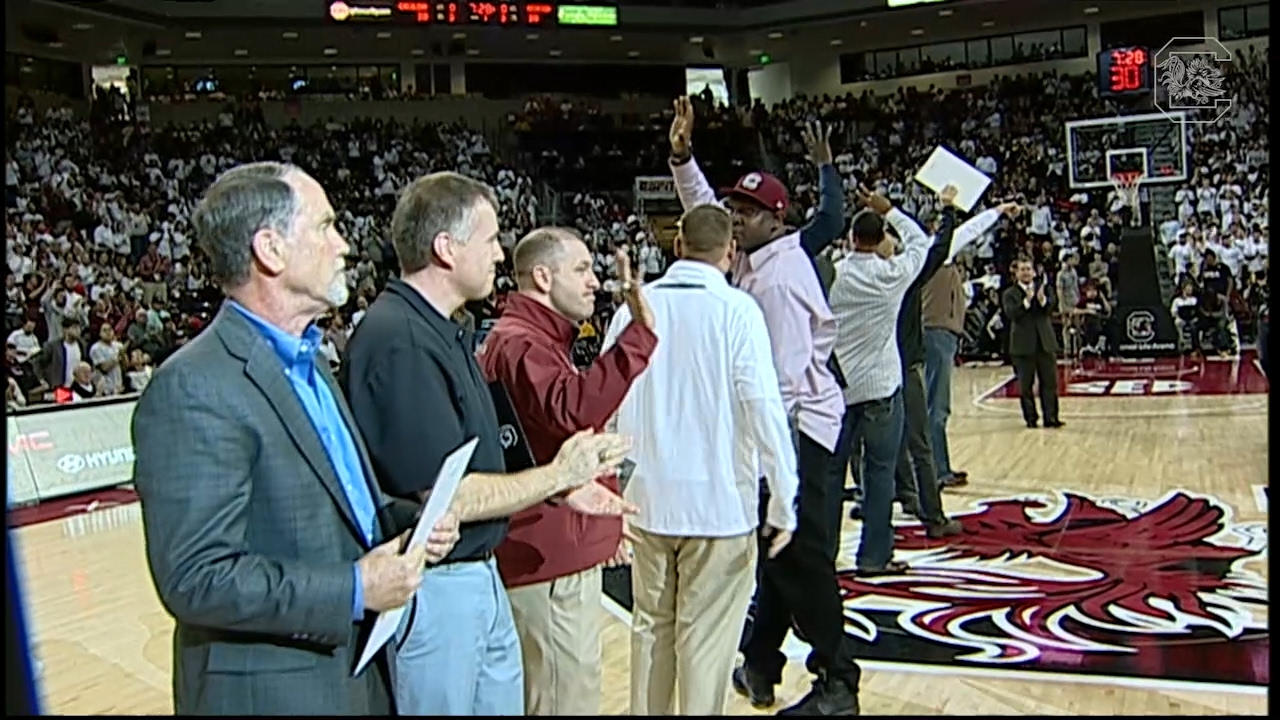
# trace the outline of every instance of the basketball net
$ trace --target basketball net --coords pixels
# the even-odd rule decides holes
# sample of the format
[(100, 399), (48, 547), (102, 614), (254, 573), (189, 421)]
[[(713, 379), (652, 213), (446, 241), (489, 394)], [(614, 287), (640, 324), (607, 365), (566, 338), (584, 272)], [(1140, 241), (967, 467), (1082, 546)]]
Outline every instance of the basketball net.
[(1135, 227), (1140, 227), (1142, 223), (1142, 213), (1139, 196), (1140, 185), (1143, 178), (1143, 173), (1136, 171), (1124, 171), (1113, 173), (1110, 178), (1111, 182), (1123, 203), (1131, 210), (1130, 226)]

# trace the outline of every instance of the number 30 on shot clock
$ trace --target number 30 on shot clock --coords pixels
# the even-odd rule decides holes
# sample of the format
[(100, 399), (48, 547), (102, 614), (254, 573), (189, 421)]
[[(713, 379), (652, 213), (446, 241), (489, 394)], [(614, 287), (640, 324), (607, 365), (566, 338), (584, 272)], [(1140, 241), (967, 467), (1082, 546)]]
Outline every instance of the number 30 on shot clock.
[(1140, 47), (1128, 47), (1101, 51), (1098, 55), (1098, 75), (1100, 86), (1100, 93), (1107, 96), (1121, 96), (1148, 93), (1152, 90), (1153, 74), (1151, 53), (1148, 49)]

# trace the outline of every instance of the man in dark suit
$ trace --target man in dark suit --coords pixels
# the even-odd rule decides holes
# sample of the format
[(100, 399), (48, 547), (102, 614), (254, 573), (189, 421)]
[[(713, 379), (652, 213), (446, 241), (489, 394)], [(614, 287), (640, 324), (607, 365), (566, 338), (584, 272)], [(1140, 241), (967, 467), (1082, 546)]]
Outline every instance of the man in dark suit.
[(1037, 428), (1038, 418), (1033, 394), (1033, 383), (1038, 383), (1045, 428), (1060, 428), (1065, 424), (1059, 420), (1058, 411), (1056, 356), (1058, 345), (1050, 317), (1057, 300), (1044, 276), (1038, 277), (1030, 259), (1020, 258), (1013, 262), (1015, 284), (1004, 291), (1002, 301), (1003, 311), (1009, 323), (1009, 349), (1019, 386), (1019, 394), (1023, 416), (1028, 428)]
[(173, 699), (176, 714), (263, 715), (385, 715), (393, 712), (391, 653), (385, 652), (357, 677), (352, 672), (373, 614), (405, 605), (420, 585), (423, 565), (446, 556), (458, 539), (457, 520), (450, 515), (437, 526), (426, 545), (403, 552), (401, 531), (412, 523), (418, 506), (380, 494), (361, 436), (325, 363), (315, 361), (321, 338), (314, 319), (347, 301), (344, 257), (351, 249), (334, 227), (334, 212), (321, 185), (297, 168), (275, 163), (256, 163), (229, 170), (211, 186), (191, 219), (200, 245), (209, 259), (211, 274), (230, 298), (207, 329), (159, 368), (139, 401), (133, 420), (136, 488), (140, 496), (150, 571), (161, 601), (174, 618)]

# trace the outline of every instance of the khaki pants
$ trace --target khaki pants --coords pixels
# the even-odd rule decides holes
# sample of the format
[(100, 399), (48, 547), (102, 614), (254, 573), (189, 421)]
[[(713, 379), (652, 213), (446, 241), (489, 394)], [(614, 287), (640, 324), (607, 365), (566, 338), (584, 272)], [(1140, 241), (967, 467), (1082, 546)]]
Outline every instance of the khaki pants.
[(601, 700), (601, 623), (602, 573), (598, 567), (547, 582), (509, 589), (508, 594), (521, 646), (524, 666), (525, 714), (532, 716), (599, 716)]
[(653, 535), (634, 528), (632, 577), (633, 613), (631, 644), (631, 715), (690, 715), (711, 716), (723, 714), (747, 611), (754, 587), (757, 544), (755, 532), (727, 538), (690, 538)]

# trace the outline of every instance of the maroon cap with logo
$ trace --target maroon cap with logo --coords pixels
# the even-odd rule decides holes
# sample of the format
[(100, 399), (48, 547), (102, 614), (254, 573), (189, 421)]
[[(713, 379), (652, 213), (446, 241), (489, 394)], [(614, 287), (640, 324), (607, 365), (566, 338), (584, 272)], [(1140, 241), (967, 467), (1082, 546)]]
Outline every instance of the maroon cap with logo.
[(736, 196), (750, 200), (772, 211), (785, 211), (789, 204), (788, 194), (786, 188), (777, 178), (770, 174), (761, 172), (752, 172), (742, 177), (733, 188), (724, 191), (725, 196)]

